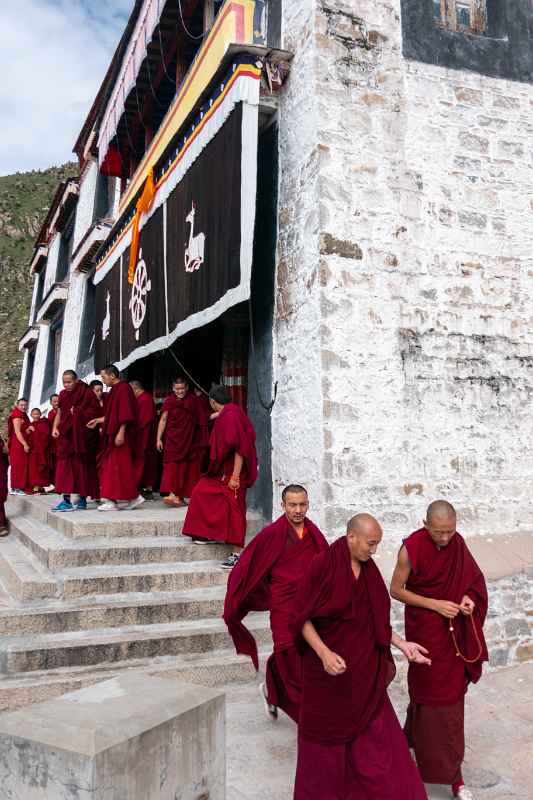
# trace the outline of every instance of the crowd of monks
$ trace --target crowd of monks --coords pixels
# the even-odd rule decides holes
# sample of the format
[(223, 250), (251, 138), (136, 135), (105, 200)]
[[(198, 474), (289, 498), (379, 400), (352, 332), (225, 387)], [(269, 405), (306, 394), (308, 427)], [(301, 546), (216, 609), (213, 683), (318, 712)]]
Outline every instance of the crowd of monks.
[[(308, 516), (309, 499), (305, 487), (293, 483), (282, 491), (282, 515), (246, 545), (246, 494), (257, 478), (256, 434), (248, 417), (223, 385), (213, 386), (208, 397), (200, 391), (191, 391), (185, 378), (178, 376), (160, 409), (139, 381), (124, 382), (113, 364), (102, 370), (100, 378), (87, 385), (70, 369), (63, 374), (63, 391), (52, 397), (46, 418), (21, 398), (9, 418), (7, 453), (2, 441), (0, 456), (0, 524), (7, 533), (3, 504), (7, 494), (7, 455), (10, 463), (12, 492), (23, 493), (53, 490), (62, 496), (54, 509), (57, 513), (86, 509), (88, 498), (95, 500), (100, 511), (137, 508), (158, 489), (169, 507), (188, 507), (182, 532), (197, 544), (228, 543), (235, 550), (222, 565), (230, 571), (223, 616), (238, 653), (249, 655), (257, 671), (259, 663), (256, 641), (243, 622), (250, 611), (269, 611), (274, 647), (266, 665), (266, 679), (260, 686), (261, 700), (270, 719), (276, 719), (281, 708), (296, 724), (298, 749), (294, 800), (425, 800), (424, 783), (448, 784), (454, 798), (474, 800), (461, 772), (464, 755), (464, 700), (469, 684), (478, 681), (488, 654), (483, 632), (488, 603), (485, 580), (457, 527), (456, 509), (444, 499), (431, 502), (422, 527), (404, 539), (389, 589), (373, 559), (383, 535), (379, 521), (362, 512), (348, 520), (346, 534), (331, 544)], [(397, 648), (408, 661), (409, 704), (403, 731), (386, 692), (396, 672), (391, 647)], [(391, 596), (405, 605), (405, 640), (390, 628)]]

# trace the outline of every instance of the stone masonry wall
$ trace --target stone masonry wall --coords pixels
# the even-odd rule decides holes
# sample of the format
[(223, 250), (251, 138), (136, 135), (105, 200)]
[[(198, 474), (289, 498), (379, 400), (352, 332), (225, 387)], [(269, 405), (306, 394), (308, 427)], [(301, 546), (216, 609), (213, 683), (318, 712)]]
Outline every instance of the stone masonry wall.
[[(341, 533), (347, 518), (358, 509), (375, 513), (395, 541), (419, 525), (429, 500), (447, 496), (459, 509), (461, 528), (472, 534), (497, 534), (533, 528), (533, 466), (531, 398), (533, 391), (533, 255), (531, 134), (533, 130), (533, 94), (531, 86), (405, 60), (401, 52), (400, 2), (317, 0), (314, 35), (317, 49), (316, 79), (318, 176), (311, 161), (318, 186), (319, 232), (320, 330), (322, 415), (314, 408), (305, 413), (318, 439), (324, 422), (321, 493), (322, 521), (329, 535)], [(307, 324), (301, 319), (293, 334), (310, 334), (304, 345), (309, 360), (316, 344), (315, 284), (307, 288), (313, 270), (307, 261), (292, 278), (294, 289), (286, 307), (305, 306)], [(306, 237), (303, 254), (309, 257), (315, 231), (291, 216), (305, 201), (291, 172), (284, 191), (293, 195), (280, 211), (286, 238)], [(278, 303), (278, 335), (292, 324), (282, 319), (283, 304)], [(290, 79), (294, 90), (300, 70), (299, 54)], [(288, 455), (277, 459), (279, 474), (287, 471)], [(294, 420), (295, 400), (286, 396)], [(291, 335), (284, 350), (297, 347)]]

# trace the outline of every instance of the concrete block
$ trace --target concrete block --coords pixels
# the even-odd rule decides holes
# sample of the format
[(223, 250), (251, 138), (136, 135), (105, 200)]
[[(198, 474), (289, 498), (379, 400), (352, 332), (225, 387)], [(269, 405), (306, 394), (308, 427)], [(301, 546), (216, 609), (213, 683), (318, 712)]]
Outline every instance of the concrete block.
[(183, 800), (225, 800), (225, 695), (220, 691), (141, 674), (121, 676), (40, 704), (0, 717), (0, 768), (2, 775), (2, 797), (30, 800)]

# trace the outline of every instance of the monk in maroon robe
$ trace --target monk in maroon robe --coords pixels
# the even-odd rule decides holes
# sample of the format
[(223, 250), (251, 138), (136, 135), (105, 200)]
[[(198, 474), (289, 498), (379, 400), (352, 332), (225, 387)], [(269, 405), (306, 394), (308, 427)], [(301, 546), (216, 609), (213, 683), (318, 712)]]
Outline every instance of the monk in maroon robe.
[(390, 599), (382, 577), (372, 558), (382, 537), (381, 528), (374, 518), (366, 514), (358, 514), (348, 522), (347, 534), (314, 559), (298, 587), (294, 603), (293, 631), (301, 633), (304, 644), (302, 701), (298, 729), (298, 754), (294, 800), (427, 800), (426, 793), (387, 693), (387, 687), (396, 672), (389, 647), (393, 643), (411, 660), (430, 664), (419, 644), (404, 641), (390, 629)]
[(238, 653), (250, 656), (257, 671), (258, 667), (257, 647), (253, 636), (241, 622), (249, 611), (270, 611), (270, 622), (275, 650), (268, 659), (266, 669), (266, 683), (260, 685), (261, 697), (270, 718), (277, 719), (279, 707), (297, 723), (299, 717), (302, 682), (302, 660), (300, 650), (296, 647), (294, 634), (289, 627), (297, 584), (316, 554), (327, 549), (328, 545), (322, 533), (306, 516), (309, 506), (307, 491), (301, 485), (292, 484), (283, 489), (282, 506), (284, 513), (277, 521), (263, 529), (244, 550), (229, 579), (225, 601), (224, 618)]
[(51, 428), (49, 420), (43, 417), (39, 408), (34, 408), (31, 412), (31, 423), (27, 429), (27, 436), (30, 447), (30, 451), (28, 459), (28, 490), (35, 493), (42, 492), (46, 486), (50, 484), (51, 473), (50, 472), (50, 454)]
[(4, 441), (0, 436), (0, 537), (8, 536), (7, 520), (5, 510), (5, 503), (7, 499), (8, 491), (8, 473), (9, 461)]
[(12, 490), (16, 494), (24, 494), (28, 484), (28, 460), (30, 448), (26, 435), (26, 430), (30, 423), (27, 413), (27, 402), (26, 398), (20, 398), (8, 419), (8, 448), (10, 467), (10, 481)]
[(181, 377), (177, 377), (172, 386), (173, 393), (165, 399), (162, 409), (157, 431), (157, 450), (163, 453), (163, 468), (159, 492), (168, 494), (164, 501), (168, 505), (179, 507), (186, 505), (183, 498), (191, 496), (194, 487), (200, 479), (200, 466), (194, 447), (199, 426), (198, 403), (194, 394), (190, 392), (187, 381)]
[[(87, 424), (98, 412), (99, 407), (96, 397), (87, 384), (78, 379), (76, 372), (72, 370), (66, 370), (62, 377), (64, 387), (59, 396), (59, 406), (53, 424), (52, 437), (57, 440), (55, 487), (57, 492), (63, 495), (63, 499), (52, 510), (63, 512), (87, 509), (86, 499), (89, 496), (96, 499), (99, 495), (98, 480), (96, 469), (96, 453), (98, 440), (95, 433), (87, 429)], [(79, 498), (75, 507), (72, 503), (71, 494), (78, 494)]]
[(147, 498), (152, 495), (153, 489), (157, 481), (157, 461), (156, 442), (157, 416), (155, 402), (153, 396), (147, 392), (139, 381), (133, 380), (129, 383), (133, 390), (137, 403), (137, 417), (136, 440), (134, 446), (134, 467), (138, 489)]
[[(214, 386), (210, 392), (211, 406), (217, 416), (210, 438), (210, 460), (206, 476), (202, 477), (193, 490), (182, 533), (192, 537), (196, 543), (215, 541), (230, 543), (241, 549), (244, 545), (246, 530), (246, 490), (255, 483), (257, 475), (257, 459), (255, 445), (255, 432), (249, 419), (241, 407), (232, 403), (226, 386)], [(233, 553), (225, 564), (232, 566), (238, 558), (238, 553)]]
[(470, 682), (476, 683), (481, 676), (483, 662), (489, 658), (482, 629), (489, 604), (484, 577), (460, 534), (456, 532), (456, 514), (452, 505), (445, 501), (435, 501), (428, 508), (424, 527), (404, 539), (391, 584), (391, 595), (405, 604), (406, 637), (414, 637), (430, 651), (432, 662), (430, 669), (421, 669), (416, 663), (409, 666), (408, 677), (410, 700), (405, 729), (410, 744), (414, 749), (420, 773), (426, 783), (450, 784), (454, 795), (462, 800), (471, 800), (472, 794), (464, 784), (461, 769), (465, 749), (464, 730), (464, 697)]
[[(49, 491), (51, 491), (55, 485), (55, 474), (57, 459), (57, 439), (51, 436), (49, 447), (50, 476), (51, 480)], [(50, 429), (52, 432), (54, 422), (59, 406), (59, 394), (53, 394), (50, 398), (50, 403), (51, 407), (47, 414), (47, 418), (50, 424)]]
[(134, 449), (136, 438), (137, 417), (138, 413), (137, 404), (133, 390), (127, 382), (120, 379), (119, 370), (111, 363), (100, 372), (102, 380), (111, 390), (105, 408), (105, 417), (96, 418), (89, 423), (89, 427), (96, 428), (101, 424), (104, 443), (104, 450), (101, 463), (100, 476), (101, 497), (106, 501), (99, 507), (98, 511), (111, 511), (117, 509), (117, 501), (128, 501), (127, 509), (131, 510), (143, 504), (145, 499), (139, 494), (134, 466)]

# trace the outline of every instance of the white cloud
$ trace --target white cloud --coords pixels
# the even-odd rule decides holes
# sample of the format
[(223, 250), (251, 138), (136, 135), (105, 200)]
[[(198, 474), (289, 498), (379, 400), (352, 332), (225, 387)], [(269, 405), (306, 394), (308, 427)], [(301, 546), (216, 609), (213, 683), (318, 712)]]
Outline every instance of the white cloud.
[(72, 158), (72, 148), (101, 83), (133, 5), (133, 0), (2, 0), (0, 18), (0, 175), (61, 164)]

